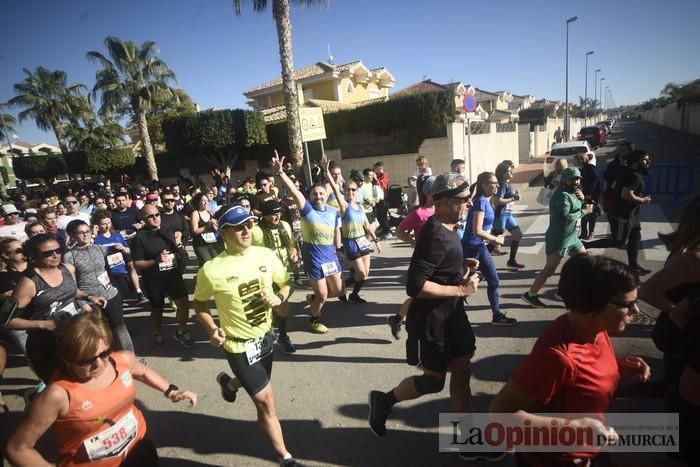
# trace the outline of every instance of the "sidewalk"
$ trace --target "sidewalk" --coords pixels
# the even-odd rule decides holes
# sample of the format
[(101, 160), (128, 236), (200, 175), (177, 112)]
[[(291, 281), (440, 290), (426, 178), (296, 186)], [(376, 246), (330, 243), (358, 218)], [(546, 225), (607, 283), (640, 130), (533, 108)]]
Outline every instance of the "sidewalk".
[(519, 191), (523, 192), (531, 186), (534, 186), (542, 175), (543, 169), (544, 156), (540, 156), (525, 162), (520, 162), (513, 172), (513, 176), (511, 183), (517, 187)]

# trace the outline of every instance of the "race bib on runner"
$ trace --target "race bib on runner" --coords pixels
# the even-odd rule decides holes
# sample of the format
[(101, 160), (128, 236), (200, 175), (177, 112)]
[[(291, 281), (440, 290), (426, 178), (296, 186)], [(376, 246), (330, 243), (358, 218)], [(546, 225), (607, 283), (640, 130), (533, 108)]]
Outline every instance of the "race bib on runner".
[(357, 243), (359, 249), (363, 251), (367, 251), (371, 249), (371, 243), (367, 237), (363, 236), (356, 239), (356, 243)]
[(159, 271), (167, 271), (172, 269), (175, 267), (174, 260), (175, 255), (171, 253), (167, 255), (166, 260), (165, 262), (162, 262), (158, 264), (159, 268)]
[(218, 241), (214, 232), (206, 232), (201, 235), (201, 238), (207, 243), (215, 243)]
[(138, 428), (137, 420), (132, 410), (131, 410), (112, 426), (100, 432), (91, 438), (84, 441), (83, 443), (89, 458), (93, 462), (98, 460), (116, 456), (122, 453), (137, 436)]
[(273, 348), (273, 338), (272, 333), (269, 333), (264, 336), (259, 338), (249, 340), (245, 342), (245, 351), (249, 366), (259, 361), (271, 353)]
[(321, 264), (321, 267), (324, 277), (327, 277), (334, 274), (339, 272), (338, 269), (336, 260), (331, 262)]
[(111, 283), (107, 272), (106, 271), (102, 273), (97, 277), (97, 278), (100, 283), (105, 289), (110, 287)]
[(76, 302), (71, 302), (62, 308), (57, 310), (50, 311), (49, 317), (53, 320), (57, 322), (61, 322), (66, 321), (79, 314), (80, 314), (80, 310), (76, 306)]
[(113, 268), (124, 264), (124, 258), (121, 252), (118, 252), (107, 256), (107, 262), (110, 268)]

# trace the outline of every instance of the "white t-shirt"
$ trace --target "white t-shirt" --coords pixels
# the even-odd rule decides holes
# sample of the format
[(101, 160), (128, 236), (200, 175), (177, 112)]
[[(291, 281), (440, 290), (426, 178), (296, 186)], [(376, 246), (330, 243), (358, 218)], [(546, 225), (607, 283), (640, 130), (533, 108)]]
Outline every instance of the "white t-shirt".
[(57, 223), (59, 229), (66, 230), (67, 225), (72, 221), (78, 219), (82, 220), (89, 225), (90, 223), (90, 216), (82, 212), (77, 212), (75, 216), (64, 215), (59, 217)]
[(0, 237), (12, 237), (19, 241), (23, 242), (27, 240), (28, 238), (25, 231), (26, 222), (20, 222), (16, 224), (7, 225), (0, 227)]

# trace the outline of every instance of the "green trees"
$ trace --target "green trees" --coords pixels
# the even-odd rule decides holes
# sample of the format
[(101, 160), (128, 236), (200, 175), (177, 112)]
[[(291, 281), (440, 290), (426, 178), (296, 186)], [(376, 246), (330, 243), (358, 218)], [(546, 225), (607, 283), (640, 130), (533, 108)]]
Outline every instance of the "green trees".
[(2, 144), (10, 138), (12, 138), (12, 134), (15, 130), (13, 125), (16, 123), (16, 119), (11, 115), (0, 112), (0, 144)]
[(156, 57), (157, 49), (155, 42), (147, 41), (138, 46), (133, 41), (126, 41), (110, 36), (104, 42), (108, 57), (97, 51), (87, 52), (87, 58), (102, 67), (96, 72), (96, 82), (92, 91), (94, 96), (99, 94), (101, 98), (100, 115), (130, 116), (138, 128), (149, 177), (154, 180), (158, 180), (158, 173), (148, 129), (147, 114), (157, 99), (179, 99), (168, 84), (176, 81), (176, 77), (164, 61)]
[[(295, 166), (300, 166), (303, 160), (303, 153), (301, 137), (301, 131), (298, 119), (298, 99), (296, 86), (293, 76), (293, 62), (290, 15), (290, 3), (307, 6), (317, 4), (326, 5), (328, 0), (271, 0), (273, 17), (276, 25), (283, 84), (283, 90), (287, 121), (288, 137), (291, 154), (290, 159)], [(268, 0), (252, 0), (254, 11), (261, 12), (267, 9)], [(234, 0), (235, 14), (240, 15), (241, 0)]]
[(265, 124), (260, 112), (236, 109), (199, 112), (166, 118), (163, 122), (163, 132), (168, 152), (177, 157), (188, 158), (201, 157), (214, 166), (224, 168), (226, 175), (230, 177), (230, 171), (238, 159), (246, 149), (267, 143)]
[(66, 142), (64, 125), (69, 119), (74, 118), (82, 111), (82, 91), (86, 89), (84, 85), (80, 84), (67, 85), (67, 74), (61, 70), (51, 71), (43, 67), (37, 67), (35, 73), (23, 68), (26, 77), (23, 81), (14, 85), (14, 89), (17, 95), (8, 102), (11, 105), (25, 108), (18, 115), (20, 122), (30, 118), (34, 120), (38, 128), (46, 131), (52, 130), (62, 151), (67, 153), (68, 147)]

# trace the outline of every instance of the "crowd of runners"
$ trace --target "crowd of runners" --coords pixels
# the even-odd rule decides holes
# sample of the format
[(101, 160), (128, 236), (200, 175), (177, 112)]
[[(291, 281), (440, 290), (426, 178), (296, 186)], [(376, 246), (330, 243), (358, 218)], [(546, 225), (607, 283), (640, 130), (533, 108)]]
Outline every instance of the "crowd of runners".
[[(386, 434), (386, 421), (394, 404), (444, 390), (447, 372), (453, 412), (470, 413), (471, 360), (477, 345), (468, 317), (468, 300), (485, 282), (493, 326), (517, 326), (517, 320), (500, 307), (499, 272), (491, 256), (508, 254), (507, 268), (519, 270), (518, 250), (522, 237), (514, 207), (521, 197), (512, 182), (514, 163), (505, 160), (470, 183), (460, 159), (434, 173), (425, 157), (419, 158), (405, 193), (407, 213), (394, 229), (390, 223), (389, 176), (382, 163), (344, 175), (338, 164), (324, 157), (315, 164), (313, 183), (306, 187), (292, 166), (276, 153), (262, 171), (235, 186), (217, 169), (211, 186), (183, 180), (169, 186), (121, 183), (115, 190), (104, 183), (70, 183), (58, 191), (22, 192), (2, 206), (0, 232), (0, 294), (0, 374), (5, 368), (8, 347), (17, 346), (41, 382), (27, 391), (25, 416), (6, 444), (7, 457), (16, 465), (43, 465), (35, 443), (52, 426), (56, 435), (59, 465), (157, 465), (157, 443), (147, 438), (145, 419), (134, 403), (136, 378), (174, 402), (197, 403), (197, 395), (164, 379), (139, 356), (123, 316), (125, 298), (150, 310), (154, 346), (161, 346), (171, 337), (186, 349), (195, 346), (189, 330), (191, 307), (214, 347), (221, 348), (231, 369), (211, 376), (225, 401), (235, 403), (240, 387), (251, 397), (261, 429), (282, 466), (299, 465), (285, 444), (270, 381), (275, 345), (288, 355), (297, 352), (287, 329), (290, 298), (296, 289), (307, 287), (308, 330), (321, 335), (330, 331), (323, 321), (323, 306), (330, 299), (371, 308), (360, 292), (371, 277), (371, 259), (392, 236), (414, 247), (405, 283), (407, 298), (388, 319), (388, 331), (398, 340), (404, 327), (407, 334), (406, 360), (422, 373), (405, 379), (387, 391), (372, 390), (369, 395), (369, 426), (378, 437)], [(625, 142), (605, 172), (603, 185), (585, 155), (576, 158), (577, 167), (559, 165), (550, 180), (549, 225), (545, 237), (546, 261), (522, 299), (531, 307), (546, 307), (537, 295), (566, 256), (557, 291), (568, 311), (550, 324), (522, 365), (493, 400), (491, 411), (524, 414), (532, 412), (605, 413), (622, 375), (647, 382), (650, 368), (640, 357), (616, 357), (607, 333), (620, 333), (638, 311), (638, 298), (662, 310), (655, 331), (655, 341), (664, 354), (669, 411), (681, 413), (681, 458), (691, 455), (682, 448), (700, 440), (697, 418), (700, 413), (700, 327), (700, 197), (689, 202), (677, 230), (664, 237), (671, 253), (665, 267), (640, 285), (640, 277), (651, 272), (638, 263), (641, 235), (640, 206), (650, 202), (643, 181), (650, 168), (650, 154)], [(591, 465), (594, 452), (578, 453), (517, 453), (518, 465)], [(585, 253), (588, 248), (626, 248), (629, 264)], [(198, 259), (192, 304), (185, 278), (189, 245)], [(595, 218), (606, 211), (611, 237), (593, 240)], [(165, 306), (175, 307), (176, 331), (169, 337), (161, 331)], [(462, 459), (500, 460), (506, 452), (460, 452)], [(612, 435), (601, 421), (583, 417), (569, 422)]]

